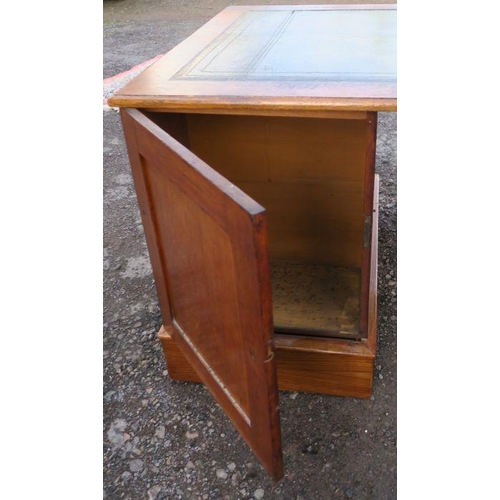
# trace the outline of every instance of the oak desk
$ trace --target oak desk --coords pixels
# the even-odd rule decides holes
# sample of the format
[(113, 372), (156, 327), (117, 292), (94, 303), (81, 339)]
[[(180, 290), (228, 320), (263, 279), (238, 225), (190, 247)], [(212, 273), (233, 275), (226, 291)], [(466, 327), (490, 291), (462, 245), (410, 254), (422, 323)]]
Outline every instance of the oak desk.
[(119, 106), (163, 319), (160, 335), (170, 378), (204, 382), (271, 475), (278, 480), (283, 474), (277, 389), (315, 392), (354, 397), (370, 397), (376, 344), (378, 176), (374, 175), (377, 111), (396, 111), (396, 11), (394, 5), (228, 7), (109, 99), (110, 106)]

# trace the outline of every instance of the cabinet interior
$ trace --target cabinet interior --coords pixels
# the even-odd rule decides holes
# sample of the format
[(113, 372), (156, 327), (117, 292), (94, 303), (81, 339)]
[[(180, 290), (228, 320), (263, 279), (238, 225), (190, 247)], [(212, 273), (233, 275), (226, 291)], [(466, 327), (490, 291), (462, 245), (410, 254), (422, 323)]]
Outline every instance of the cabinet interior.
[(218, 115), (144, 112), (148, 117), (266, 209), (269, 231), (269, 252), (275, 331), (314, 336), (360, 338), (360, 306), (364, 219), (363, 213), (364, 193), (364, 171), (366, 148), (366, 128), (364, 120), (282, 117)]

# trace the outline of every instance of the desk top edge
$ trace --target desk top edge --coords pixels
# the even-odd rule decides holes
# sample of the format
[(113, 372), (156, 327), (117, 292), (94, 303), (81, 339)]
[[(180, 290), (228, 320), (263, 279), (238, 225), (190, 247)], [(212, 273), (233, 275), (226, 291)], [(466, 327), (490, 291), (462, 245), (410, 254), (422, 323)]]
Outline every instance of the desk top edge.
[(130, 96), (117, 94), (109, 99), (107, 104), (111, 107), (124, 108), (139, 108), (167, 112), (230, 114), (252, 114), (256, 112), (267, 115), (272, 115), (276, 112), (296, 112), (321, 113), (327, 111), (354, 112), (376, 112), (380, 111), (391, 112), (397, 112), (397, 98), (310, 98), (261, 98), (257, 99), (248, 97), (219, 96), (215, 99), (211, 96), (149, 96)]

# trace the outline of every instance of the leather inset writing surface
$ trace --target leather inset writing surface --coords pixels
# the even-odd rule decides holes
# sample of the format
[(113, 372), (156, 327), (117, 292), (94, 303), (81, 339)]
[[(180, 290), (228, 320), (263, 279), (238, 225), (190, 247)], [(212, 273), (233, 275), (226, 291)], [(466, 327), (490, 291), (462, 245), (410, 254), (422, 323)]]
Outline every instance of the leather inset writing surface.
[(187, 65), (174, 76), (173, 80), (308, 80), (333, 81), (396, 81), (396, 12), (392, 10), (371, 10), (334, 10), (248, 11), (243, 14)]
[(228, 114), (268, 115), (283, 112), (285, 116), (302, 116), (316, 114), (324, 117), (338, 111), (395, 111), (397, 106), (396, 59), (396, 5), (314, 5), (232, 6), (225, 9), (178, 46), (161, 58), (108, 100), (110, 105), (182, 112), (210, 112)]

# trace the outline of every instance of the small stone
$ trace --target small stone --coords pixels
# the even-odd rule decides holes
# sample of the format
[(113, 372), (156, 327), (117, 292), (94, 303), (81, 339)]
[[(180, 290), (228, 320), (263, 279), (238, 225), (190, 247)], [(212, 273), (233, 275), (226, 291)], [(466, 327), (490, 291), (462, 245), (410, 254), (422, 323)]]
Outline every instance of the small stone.
[(383, 379), (383, 375), (381, 373), (378, 375), (379, 379)]
[(123, 432), (128, 425), (126, 421), (122, 419), (117, 419), (111, 424), (110, 428), (107, 433), (108, 439), (110, 443), (113, 448), (117, 448), (123, 445), (126, 440), (125, 440)]
[(346, 497), (350, 499), (351, 498), (353, 497), (354, 493), (353, 489), (351, 488), (347, 488), (345, 491), (345, 493)]
[(295, 400), (298, 394), (297, 392), (292, 392), (294, 393), (290, 394), (290, 399)]
[(193, 432), (189, 431), (187, 431), (186, 434), (187, 439), (194, 439), (198, 437), (199, 435), (199, 433), (194, 431)]
[(146, 389), (147, 394), (151, 394), (151, 393), (153, 390), (154, 389), (150, 387)]
[(155, 485), (148, 490), (148, 500), (155, 500), (161, 490), (161, 486), (159, 485)]
[(254, 494), (254, 498), (257, 500), (259, 500), (263, 498), (264, 496), (264, 490), (260, 488), (256, 490), (255, 490)]
[(121, 476), (123, 480), (127, 480), (133, 475), (130, 472), (126, 471), (124, 472), (123, 472)]
[(155, 437), (156, 435), (159, 439), (163, 439), (165, 436), (165, 428), (164, 426), (160, 426), (156, 429), (155, 433)]
[(195, 465), (191, 460), (186, 464), (186, 468), (191, 469), (195, 469)]
[(109, 391), (105, 394), (104, 398), (107, 402), (108, 401), (112, 398), (115, 393), (116, 395), (116, 391)]
[(142, 470), (144, 466), (144, 464), (143, 460), (139, 459), (135, 459), (130, 462), (129, 467), (132, 472), (138, 472)]
[(231, 471), (234, 471), (235, 467), (236, 469), (236, 464), (233, 462), (228, 465), (228, 469)]
[(218, 469), (216, 472), (217, 477), (223, 479), (227, 479), (228, 475), (224, 469)]

